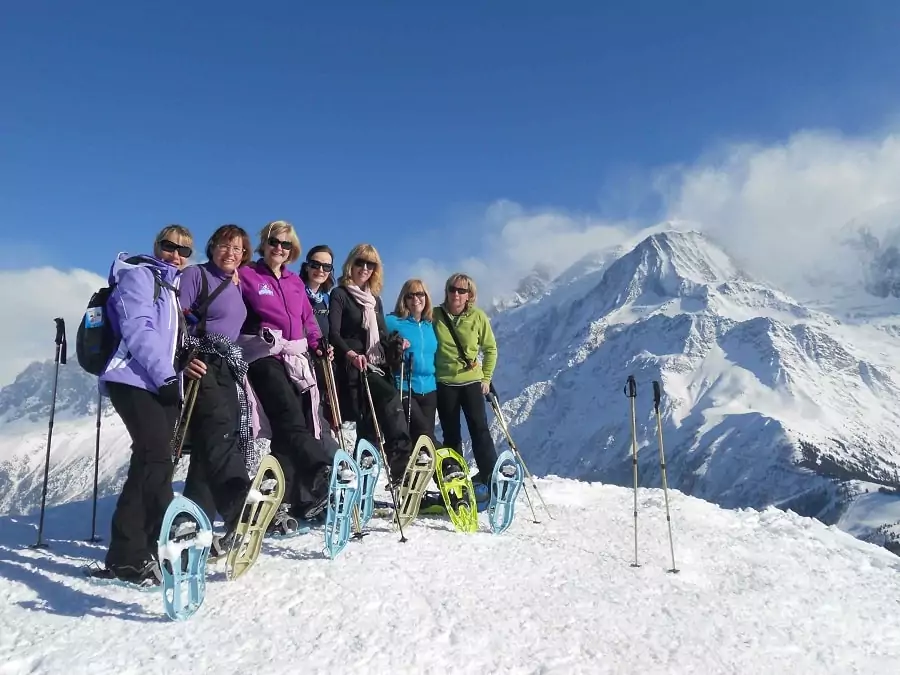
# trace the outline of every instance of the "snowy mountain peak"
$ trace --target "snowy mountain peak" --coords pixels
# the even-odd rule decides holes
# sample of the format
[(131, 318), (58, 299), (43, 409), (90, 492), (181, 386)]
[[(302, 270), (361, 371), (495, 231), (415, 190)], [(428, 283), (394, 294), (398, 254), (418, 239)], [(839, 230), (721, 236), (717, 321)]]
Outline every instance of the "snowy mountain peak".
[[(55, 364), (51, 361), (32, 363), (17, 376), (14, 382), (0, 389), (0, 422), (9, 423), (18, 420), (25, 420), (33, 422), (48, 420), (52, 401)], [(97, 402), (97, 378), (83, 371), (74, 358), (70, 358), (66, 364), (59, 366), (59, 377), (57, 387), (55, 417), (59, 418), (67, 416), (77, 417), (95, 414)], [(108, 400), (104, 400), (104, 411), (111, 410)]]
[(644, 304), (657, 303), (666, 298), (681, 297), (706, 297), (709, 286), (747, 278), (737, 268), (727, 254), (700, 232), (669, 230), (650, 235), (639, 243), (629, 252), (619, 258), (606, 269), (596, 291), (607, 303), (606, 310), (637, 302)]
[(553, 275), (549, 266), (538, 264), (527, 275), (520, 280), (514, 292), (509, 297), (495, 298), (490, 307), (491, 313), (517, 307), (541, 296), (550, 286), (553, 279)]

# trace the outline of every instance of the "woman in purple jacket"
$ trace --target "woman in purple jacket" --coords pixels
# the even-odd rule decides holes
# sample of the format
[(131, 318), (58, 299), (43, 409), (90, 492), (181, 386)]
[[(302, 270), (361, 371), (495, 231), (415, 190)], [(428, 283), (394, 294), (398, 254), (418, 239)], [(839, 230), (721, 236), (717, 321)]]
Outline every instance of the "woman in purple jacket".
[(249, 364), (248, 379), (271, 428), (271, 454), (281, 463), (286, 483), (285, 503), (291, 503), (288, 511), (292, 516), (308, 520), (317, 517), (327, 506), (331, 461), (321, 441), (317, 415), (318, 389), (307, 350), (320, 355), (319, 344), (322, 336), (301, 279), (286, 267), (300, 257), (300, 243), (292, 225), (285, 221), (275, 221), (262, 228), (258, 250), (261, 258), (238, 269), (241, 290), (247, 309), (247, 319), (241, 331), (245, 357)]
[(248, 314), (237, 281), (236, 269), (250, 260), (252, 252), (249, 236), (241, 227), (230, 224), (217, 228), (206, 245), (207, 263), (188, 267), (182, 274), (180, 286), (180, 302), (185, 315), (188, 332), (185, 342), (186, 349), (198, 354), (185, 368), (185, 377), (199, 382), (189, 427), (190, 461), (183, 495), (196, 502), (213, 522), (217, 511), (221, 514), (225, 525), (225, 536), (220, 544), (227, 545), (241, 515), (241, 509), (251, 483), (249, 475), (256, 472), (258, 459), (250, 432), (250, 414), (244, 387), (247, 365), (236, 342)]
[(175, 367), (180, 355), (182, 317), (176, 294), (180, 274), (192, 253), (192, 234), (181, 225), (171, 225), (163, 229), (155, 238), (153, 256), (120, 253), (111, 267), (108, 283), (116, 285), (107, 304), (107, 315), (116, 335), (121, 337), (117, 350), (99, 378), (101, 391), (108, 395), (114, 408), (123, 421), (132, 441), (132, 453), (128, 473), (112, 517), (110, 542), (105, 561), (106, 570), (96, 570), (95, 575), (143, 585), (159, 582), (161, 576), (155, 555), (159, 533), (166, 509), (173, 498), (172, 481), (173, 468), (171, 442), (182, 399), (182, 381)]

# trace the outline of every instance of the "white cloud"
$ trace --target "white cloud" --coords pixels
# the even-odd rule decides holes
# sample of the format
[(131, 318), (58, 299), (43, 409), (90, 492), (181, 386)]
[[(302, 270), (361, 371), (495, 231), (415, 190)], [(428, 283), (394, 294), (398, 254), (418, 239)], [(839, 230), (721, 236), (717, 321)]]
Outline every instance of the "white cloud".
[[(885, 208), (900, 201), (900, 135), (886, 134), (879, 138), (852, 138), (817, 132), (800, 132), (786, 142), (774, 146), (736, 145), (721, 150), (717, 157), (703, 160), (690, 167), (667, 170), (660, 184), (666, 184), (668, 216), (698, 222), (753, 271), (789, 288), (800, 283), (803, 275), (822, 265), (829, 269), (849, 260), (836, 246), (851, 221), (870, 224), (877, 232), (891, 226), (891, 218), (885, 218)], [(870, 217), (877, 212), (883, 216), (876, 219)]]
[(75, 336), (80, 319), (92, 294), (105, 284), (105, 280), (92, 272), (80, 269), (64, 271), (49, 267), (0, 271), (0, 304), (4, 309), (3, 319), (0, 325), (0, 386), (10, 383), (31, 361), (53, 359), (55, 351), (55, 317), (65, 318), (68, 344), (69, 367), (78, 368), (75, 352)]
[[(652, 194), (661, 202), (658, 220), (683, 220), (713, 235), (747, 270), (791, 291), (799, 287), (807, 274), (831, 270), (850, 274), (855, 263), (837, 244), (849, 222), (870, 224), (876, 232), (900, 225), (900, 135), (888, 132), (876, 137), (858, 138), (805, 130), (778, 144), (765, 145), (736, 143), (715, 149), (693, 163), (664, 167), (630, 176), (628, 197), (623, 205), (643, 202)], [(615, 219), (615, 208), (604, 202), (602, 209), (607, 218), (552, 209), (529, 210), (513, 202), (502, 200), (491, 205), (484, 214), (480, 237), (471, 242), (471, 255), (455, 259), (419, 259), (411, 270), (429, 281), (433, 290), (438, 292), (449, 273), (458, 269), (474, 276), (488, 292), (483, 295), (507, 293), (538, 263), (546, 262), (559, 271), (591, 251), (619, 243), (653, 222)], [(645, 177), (645, 185), (633, 184), (637, 176)]]
[(417, 276), (425, 280), (437, 303), (442, 298), (444, 281), (454, 272), (463, 272), (474, 278), (478, 286), (482, 305), (488, 304), (490, 298), (512, 290), (519, 280), (538, 265), (547, 265), (558, 274), (590, 251), (613, 245), (626, 236), (628, 224), (609, 222), (595, 216), (572, 214), (559, 210), (528, 211), (520, 205), (507, 200), (499, 200), (486, 209), (481, 226), (481, 239), (472, 243), (472, 251), (482, 251), (482, 255), (471, 255), (455, 260), (451, 258), (440, 260), (422, 258), (415, 262), (409, 276)]

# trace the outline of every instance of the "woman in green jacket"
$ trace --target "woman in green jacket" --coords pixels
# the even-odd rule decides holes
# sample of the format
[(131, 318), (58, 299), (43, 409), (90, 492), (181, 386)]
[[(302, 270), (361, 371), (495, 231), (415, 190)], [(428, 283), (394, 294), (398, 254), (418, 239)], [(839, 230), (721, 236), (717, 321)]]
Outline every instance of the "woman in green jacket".
[[(487, 419), (485, 398), (488, 393), (497, 358), (497, 347), (489, 319), (485, 312), (475, 306), (476, 295), (476, 283), (465, 274), (455, 273), (446, 281), (444, 303), (433, 311), (433, 322), (438, 344), (435, 360), (435, 374), (437, 382), (437, 408), (443, 435), (443, 445), (461, 451), (460, 410), (464, 415), (472, 442), (474, 459), (478, 467), (478, 474), (473, 480), (477, 501), (482, 502), (489, 496), (491, 475), (497, 456)], [(477, 360), (480, 351), (483, 357), (480, 365)], [(443, 467), (446, 476), (450, 467)], [(459, 347), (454, 336), (454, 332), (459, 341)]]

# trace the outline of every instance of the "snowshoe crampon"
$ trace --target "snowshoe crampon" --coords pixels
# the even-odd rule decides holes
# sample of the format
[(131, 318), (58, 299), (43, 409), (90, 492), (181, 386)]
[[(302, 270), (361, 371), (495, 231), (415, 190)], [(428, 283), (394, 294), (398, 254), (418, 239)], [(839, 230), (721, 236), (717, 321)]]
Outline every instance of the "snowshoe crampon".
[(158, 557), (162, 580), (162, 589), (165, 613), (173, 620), (184, 620), (189, 618), (202, 606), (206, 590), (206, 565), (212, 543), (212, 530), (210, 521), (204, 512), (191, 500), (179, 495), (174, 498), (165, 513), (158, 541)]
[(505, 450), (499, 456), (492, 472), (490, 501), (488, 508), (489, 524), (494, 534), (499, 534), (505, 531), (512, 523), (515, 515), (515, 503), (524, 480), (524, 470), (511, 451)]
[(355, 461), (358, 466), (360, 480), (359, 487), (360, 491), (359, 502), (360, 527), (364, 527), (372, 517), (374, 510), (374, 497), (379, 477), (382, 469), (382, 465), (378, 450), (367, 440), (359, 438), (355, 450)]
[(256, 475), (250, 487), (226, 558), (225, 573), (228, 580), (237, 579), (253, 565), (259, 556), (265, 534), (283, 499), (285, 490), (285, 481), (282, 469), (277, 459), (267, 454), (262, 460)]
[(478, 516), (477, 505), (472, 482), (468, 474), (468, 467), (463, 457), (451, 448), (438, 448), (435, 452), (435, 477), (448, 514), (455, 529), (461, 532), (476, 532), (478, 528)]
[(405, 528), (417, 517), (421, 501), (426, 487), (433, 477), (436, 459), (436, 453), (433, 443), (427, 435), (421, 435), (418, 439), (405, 469), (398, 493), (397, 500), (399, 511), (398, 518), (400, 526)]
[(116, 570), (101, 565), (96, 561), (89, 563), (82, 568), (83, 573), (92, 583), (100, 585), (116, 585), (142, 592), (155, 592), (161, 584), (161, 574), (157, 560), (149, 560), (141, 567), (130, 567), (125, 570), (120, 568)]
[(335, 452), (330, 480), (325, 526), (325, 550), (330, 559), (334, 559), (345, 547), (349, 539), (351, 530), (351, 521), (360, 496), (360, 470), (354, 459), (342, 448)]

